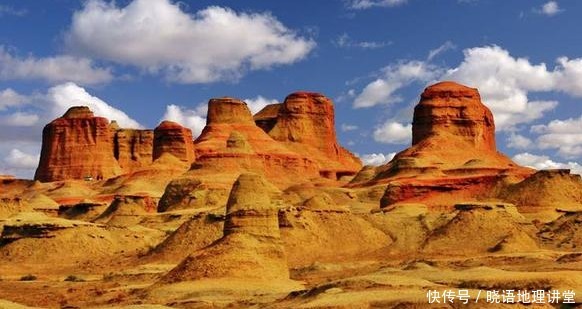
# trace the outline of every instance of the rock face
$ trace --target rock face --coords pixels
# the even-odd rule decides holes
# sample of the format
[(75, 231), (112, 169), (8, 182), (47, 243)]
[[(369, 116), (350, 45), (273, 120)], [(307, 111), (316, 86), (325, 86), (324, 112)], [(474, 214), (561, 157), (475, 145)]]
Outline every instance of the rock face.
[(276, 280), (289, 280), (289, 274), (286, 257), (280, 237), (277, 214), (279, 209), (271, 202), (271, 196), (277, 191), (274, 187), (265, 181), (263, 177), (256, 174), (242, 174), (234, 184), (228, 200), (226, 219), (224, 226), (224, 236), (209, 246), (189, 256), (161, 280), (167, 283), (205, 279), (229, 279), (242, 278), (249, 280), (269, 281)]
[(441, 82), (426, 88), (422, 94), (420, 102), (415, 108), (412, 128), (413, 132), (412, 146), (396, 155), (394, 161), (398, 161), (400, 166), (405, 168), (413, 166), (425, 168), (437, 168), (441, 170), (450, 169), (481, 168), (509, 169), (519, 167), (505, 156), (497, 152), (495, 142), (495, 127), (492, 112), (481, 102), (478, 90), (452, 82)]
[(285, 144), (291, 150), (315, 159), (320, 167), (320, 174), (325, 177), (332, 178), (338, 178), (344, 175), (353, 175), (362, 167), (359, 159), (338, 144), (335, 129), (334, 105), (330, 99), (321, 94), (312, 92), (296, 92), (287, 96), (284, 103), (267, 106), (255, 116), (256, 123), (274, 139)]
[(190, 163), (194, 161), (195, 157), (192, 133), (190, 129), (184, 127), (177, 123), (169, 121), (163, 121), (154, 131), (153, 156), (153, 160), (160, 158), (165, 153), (171, 154), (181, 160)]
[(40, 162), (35, 175), (35, 179), (45, 182), (74, 179), (86, 179), (97, 180), (110, 178), (122, 174), (132, 173), (142, 168), (149, 167), (156, 168), (152, 164), (154, 160), (160, 159), (164, 154), (169, 154), (181, 161), (189, 164), (194, 161), (195, 157), (192, 134), (190, 130), (176, 123), (164, 121), (154, 130), (125, 129), (119, 127), (114, 120), (110, 124), (108, 119), (101, 117), (95, 117), (93, 113), (88, 107), (80, 106), (71, 108), (60, 118), (56, 119), (47, 125), (43, 131), (43, 143)]
[(496, 151), (494, 118), (490, 110), (482, 103), (477, 89), (450, 82), (441, 82), (426, 88), (422, 94), (420, 102), (414, 109), (412, 145), (420, 144), (423, 140), (439, 136), (446, 136), (451, 135), (455, 138), (463, 140), (477, 149), (485, 151)]
[(102, 117), (95, 117), (88, 107), (72, 107), (61, 117), (46, 125), (43, 131), (43, 139), (40, 162), (35, 174), (35, 179), (43, 182), (66, 179), (81, 179), (88, 177), (95, 179), (104, 179), (121, 174), (121, 169), (113, 153), (114, 148), (111, 130), (107, 119)]
[(209, 100), (207, 123), (201, 134), (195, 142), (197, 160), (193, 168), (201, 174), (216, 173), (229, 173), (236, 175), (244, 171), (263, 174), (272, 181), (283, 181), (314, 178), (319, 176), (316, 163), (306, 156), (296, 153), (274, 140), (256, 125), (246, 103), (234, 98), (226, 97)]
[(426, 88), (421, 97), (419, 104), (415, 107), (412, 130), (413, 134), (412, 146), (400, 152), (388, 163), (375, 169), (372, 173), (369, 169), (355, 177), (353, 184), (362, 185), (389, 184), (382, 199), (382, 207), (402, 202), (423, 203), (430, 205), (451, 205), (460, 197), (466, 200), (494, 197), (496, 188), (503, 183), (521, 181), (534, 171), (519, 166), (495, 149), (495, 128), (492, 113), (481, 101), (477, 90), (452, 82), (441, 82)]
[(117, 129), (114, 134), (114, 155), (123, 171), (125, 173), (133, 171), (139, 168), (147, 166), (152, 163), (154, 132), (153, 130), (120, 129)]

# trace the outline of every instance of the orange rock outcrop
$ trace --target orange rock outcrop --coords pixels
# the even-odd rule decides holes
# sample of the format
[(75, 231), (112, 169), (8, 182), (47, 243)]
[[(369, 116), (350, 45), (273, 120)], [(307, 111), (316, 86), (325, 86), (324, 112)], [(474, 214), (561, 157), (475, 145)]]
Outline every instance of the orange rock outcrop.
[[(126, 173), (147, 166), (152, 163), (153, 148), (154, 134), (153, 130), (148, 130), (126, 129), (116, 128), (114, 135), (114, 150), (113, 148), (114, 155), (123, 171)], [(112, 129), (117, 126), (112, 125)]]
[(282, 143), (290, 149), (315, 160), (319, 166), (321, 175), (328, 178), (339, 178), (344, 175), (353, 175), (362, 167), (359, 159), (338, 144), (335, 129), (335, 119), (333, 102), (322, 94), (311, 92), (296, 92), (287, 96), (283, 104), (276, 104), (267, 106), (255, 116), (256, 123), (274, 139)]
[(81, 179), (88, 177), (95, 179), (104, 179), (121, 174), (121, 169), (113, 154), (113, 139), (108, 119), (101, 117), (95, 117), (92, 111), (87, 107), (72, 107), (61, 117), (46, 125), (43, 131), (43, 139), (40, 162), (35, 174), (35, 180), (50, 181), (68, 179)]
[(190, 163), (195, 160), (195, 156), (192, 132), (190, 129), (184, 127), (177, 123), (170, 121), (164, 121), (154, 129), (153, 160), (160, 158), (165, 153), (169, 153), (184, 162)]
[(56, 119), (47, 125), (43, 131), (43, 141), (40, 162), (35, 175), (35, 179), (45, 182), (74, 179), (87, 179), (96, 180), (105, 179), (124, 174), (131, 173), (143, 168), (152, 166), (152, 162), (167, 153), (184, 162), (191, 163), (195, 158), (192, 134), (190, 130), (176, 123), (164, 121), (154, 130), (125, 129), (119, 127), (115, 121), (110, 122), (105, 117), (96, 117), (88, 107), (83, 106), (71, 107), (62, 117)]
[(317, 165), (311, 158), (293, 151), (273, 139), (256, 125), (249, 109), (245, 103), (235, 98), (225, 97), (209, 100), (207, 124), (195, 142), (197, 159), (194, 168), (204, 173), (215, 170), (222, 172), (235, 172), (248, 171), (263, 174), (273, 181), (295, 179), (305, 179), (314, 178), (319, 176)]
[(453, 200), (461, 198), (472, 200), (493, 195), (496, 187), (504, 180), (521, 180), (531, 174), (532, 170), (521, 167), (506, 156), (497, 151), (495, 143), (495, 127), (492, 113), (481, 101), (478, 90), (455, 83), (446, 81), (427, 87), (422, 94), (420, 101), (415, 108), (412, 128), (413, 134), (412, 146), (400, 152), (388, 163), (375, 169), (375, 171), (366, 170), (366, 175), (357, 175), (356, 180), (362, 185), (389, 184), (383, 197), (381, 205), (386, 206), (402, 202), (419, 202), (438, 205), (448, 205)]

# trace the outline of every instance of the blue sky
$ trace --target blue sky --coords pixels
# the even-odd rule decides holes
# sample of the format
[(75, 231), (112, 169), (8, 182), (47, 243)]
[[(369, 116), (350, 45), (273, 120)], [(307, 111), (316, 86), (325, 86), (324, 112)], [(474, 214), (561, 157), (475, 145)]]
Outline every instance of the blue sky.
[(38, 160), (42, 127), (72, 105), (87, 104), (99, 115), (118, 120), (123, 126), (153, 128), (163, 119), (175, 120), (199, 132), (205, 122), (205, 105), (209, 98), (227, 95), (245, 99), (254, 111), (269, 103), (282, 101), (287, 94), (301, 89), (322, 92), (336, 102), (336, 125), (341, 143), (370, 163), (378, 164), (409, 145), (412, 109), (424, 87), (438, 80), (452, 79), (480, 89), (484, 101), (492, 110), (496, 119), (498, 148), (522, 164), (542, 168), (568, 167), (582, 173), (582, 41), (578, 35), (582, 29), (582, 2), (573, 0), (550, 1), (514, 0), (381, 0), (245, 1), (97, 0), (85, 1), (63, 0), (9, 0), (0, 2), (0, 173), (31, 177)]

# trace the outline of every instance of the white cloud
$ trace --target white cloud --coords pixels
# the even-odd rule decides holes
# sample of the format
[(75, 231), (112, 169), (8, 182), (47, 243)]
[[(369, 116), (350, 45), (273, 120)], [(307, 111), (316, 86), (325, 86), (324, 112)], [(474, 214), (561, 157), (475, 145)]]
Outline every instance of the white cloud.
[(341, 127), (341, 131), (345, 132), (357, 130), (359, 127), (356, 125), (342, 123), (340, 129)]
[(6, 115), (0, 115), (0, 121), (2, 124), (2, 126), (20, 126), (25, 127), (32, 126), (36, 125), (39, 121), (39, 115), (22, 112), (14, 112)]
[(561, 10), (557, 1), (549, 1), (542, 5), (542, 6), (540, 10), (538, 11), (542, 14), (549, 16), (553, 16), (563, 11)]
[(257, 113), (261, 110), (268, 105), (277, 103), (279, 102), (275, 99), (268, 99), (260, 95), (256, 97), (251, 99), (244, 99), (243, 101), (246, 103), (252, 114), (256, 114)]
[(552, 160), (547, 156), (534, 155), (526, 152), (515, 155), (512, 159), (518, 164), (530, 167), (537, 169), (570, 169), (572, 173), (577, 174), (582, 174), (582, 165), (576, 162), (570, 162), (564, 163), (556, 162)]
[(0, 91), (0, 111), (2, 111), (9, 107), (13, 107), (21, 105), (26, 103), (30, 100), (27, 96), (19, 94), (11, 88), (7, 88), (7, 89)]
[(359, 155), (359, 156), (362, 161), (364, 165), (370, 165), (377, 166), (382, 165), (390, 161), (397, 154), (394, 152), (386, 154), (380, 153), (375, 153)]
[(45, 124), (62, 115), (72, 106), (81, 105), (89, 106), (97, 116), (105, 117), (111, 120), (117, 120), (122, 127), (133, 128), (141, 128), (142, 126), (123, 112), (97, 97), (90, 94), (83, 88), (73, 83), (66, 83), (49, 88), (47, 92), (21, 96), (26, 97), (26, 109), (22, 110), (20, 105), (6, 106), (5, 110), (0, 110), (0, 159), (0, 174), (14, 174), (20, 177), (31, 178), (38, 162), (38, 156), (40, 152), (42, 128)]
[(49, 89), (46, 98), (50, 105), (50, 114), (54, 117), (62, 116), (61, 115), (72, 106), (87, 106), (93, 111), (96, 116), (106, 117), (110, 120), (116, 120), (119, 125), (124, 128), (143, 128), (138, 122), (131, 118), (124, 112), (110, 105), (99, 98), (91, 95), (83, 88), (73, 83), (69, 82), (55, 86)]
[(532, 147), (533, 143), (530, 139), (522, 135), (513, 132), (508, 136), (507, 141), (507, 146), (511, 148), (520, 149), (527, 149)]
[(440, 69), (424, 61), (407, 61), (388, 66), (382, 69), (381, 77), (368, 84), (355, 98), (353, 106), (356, 108), (362, 108), (371, 107), (382, 104), (389, 104), (402, 101), (402, 98), (396, 94), (397, 91), (406, 86), (418, 81), (427, 82), (438, 77), (442, 73)]
[(560, 156), (567, 158), (582, 157), (582, 115), (578, 118), (571, 118), (564, 120), (553, 120), (545, 125), (540, 125), (532, 126), (531, 131), (540, 135), (537, 139), (536, 146), (541, 149), (557, 149)]
[(371, 107), (380, 104), (389, 104), (403, 100), (395, 93), (414, 82), (428, 83), (437, 80), (453, 80), (463, 84), (478, 88), (484, 102), (492, 111), (495, 117), (496, 129), (501, 130), (514, 131), (518, 125), (529, 123), (542, 117), (546, 112), (555, 108), (559, 102), (548, 100), (530, 100), (528, 96), (532, 92), (544, 92), (559, 91), (575, 97), (582, 97), (582, 58), (570, 59), (563, 57), (557, 59), (557, 65), (552, 69), (548, 69), (545, 63), (534, 64), (525, 58), (514, 57), (506, 50), (498, 46), (487, 46), (465, 49), (463, 62), (457, 67), (446, 69), (432, 65), (427, 61), (414, 61), (402, 62), (383, 68), (384, 75), (368, 84), (354, 100), (354, 108)]
[(383, 41), (355, 41), (346, 33), (344, 33), (339, 36), (333, 42), (336, 46), (344, 48), (352, 48), (371, 49), (375, 49), (382, 48), (388, 46), (392, 44), (392, 42), (388, 41), (387, 42)]
[(191, 129), (193, 134), (194, 138), (198, 137), (204, 128), (206, 124), (207, 106), (203, 105), (199, 105), (196, 109), (188, 109), (181, 107), (177, 105), (171, 104), (166, 107), (166, 111), (161, 120), (168, 120), (176, 122), (186, 127)]
[[(513, 58), (508, 51), (496, 46), (488, 46), (468, 49), (464, 50), (464, 61), (457, 67), (449, 70), (441, 79), (451, 79), (478, 88), (484, 102), (492, 111), (495, 117), (496, 129), (501, 130), (512, 130), (517, 124), (528, 123), (542, 117), (545, 112), (554, 108), (558, 103), (554, 101), (530, 101), (527, 94), (532, 91), (536, 92), (557, 90), (556, 77), (560, 75), (561, 71), (549, 71), (545, 63), (531, 64), (529, 60), (524, 58)], [(582, 82), (582, 74), (579, 78)]]
[(181, 10), (179, 3), (173, 3), (168, 0), (134, 0), (124, 7), (117, 7), (115, 2), (108, 3), (101, 0), (88, 0), (80, 11), (74, 13), (72, 24), (66, 36), (68, 49), (80, 54), (109, 60), (120, 63), (133, 65), (152, 73), (163, 73), (169, 80), (184, 83), (205, 83), (223, 80), (235, 80), (244, 75), (245, 71), (266, 69), (276, 65), (291, 64), (304, 58), (316, 46), (313, 40), (299, 36), (268, 13), (239, 13), (227, 8), (212, 6), (190, 15)]
[(31, 154), (25, 153), (18, 149), (11, 149), (7, 156), (6, 156), (4, 160), (6, 164), (10, 167), (14, 169), (35, 169), (39, 162), (39, 154)]
[(390, 120), (375, 128), (373, 135), (374, 140), (381, 143), (396, 144), (403, 144), (410, 143), (412, 139), (412, 125), (410, 124), (405, 125), (398, 122), (390, 121)]
[(376, 7), (393, 7), (408, 3), (408, 0), (352, 0), (348, 2), (348, 7), (352, 9), (366, 9)]
[(435, 49), (429, 51), (429, 53), (427, 57), (427, 60), (430, 61), (439, 55), (447, 51), (451, 50), (456, 49), (456, 45), (454, 44), (450, 41), (447, 41)]
[(44, 80), (53, 83), (68, 81), (75, 82), (81, 84), (99, 84), (111, 81), (114, 78), (109, 68), (99, 68), (89, 59), (76, 57), (65, 55), (42, 58), (36, 58), (30, 55), (25, 58), (16, 57), (10, 54), (4, 46), (0, 46), (0, 79), (5, 80), (24, 80), (33, 79)]

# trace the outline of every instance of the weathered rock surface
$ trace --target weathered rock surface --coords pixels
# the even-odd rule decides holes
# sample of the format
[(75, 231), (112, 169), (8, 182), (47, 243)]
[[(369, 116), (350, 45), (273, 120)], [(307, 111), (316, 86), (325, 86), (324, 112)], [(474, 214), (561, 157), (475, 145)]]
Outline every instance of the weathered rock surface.
[(195, 156), (192, 133), (190, 129), (184, 127), (177, 123), (169, 121), (164, 121), (154, 129), (153, 160), (160, 158), (164, 153), (168, 153), (185, 162), (190, 163), (195, 160)]
[(352, 183), (355, 186), (383, 184), (389, 184), (382, 200), (382, 207), (401, 202), (419, 202), (429, 205), (452, 206), (457, 198), (469, 199), (490, 198), (496, 196), (500, 188), (511, 183), (519, 182), (531, 174), (533, 170), (521, 167), (497, 151), (495, 144), (495, 128), (492, 113), (481, 101), (477, 90), (452, 82), (441, 82), (426, 88), (422, 95), (419, 103), (415, 108), (412, 128), (413, 132), (412, 146), (400, 152), (388, 163), (373, 170), (367, 169), (355, 177)]
[[(114, 155), (124, 173), (131, 172), (135, 170), (152, 164), (153, 152), (154, 130), (116, 129), (114, 133)], [(112, 126), (113, 129), (116, 126)]]
[(198, 174), (207, 174), (212, 172), (231, 173), (236, 176), (241, 172), (245, 171), (263, 174), (269, 179), (277, 183), (287, 183), (291, 180), (304, 179), (319, 177), (316, 163), (308, 157), (290, 150), (282, 144), (275, 141), (255, 124), (250, 111), (245, 103), (237, 99), (226, 97), (209, 100), (207, 125), (195, 142), (196, 147), (197, 159), (192, 171)]
[(278, 280), (289, 280), (289, 271), (287, 266), (286, 257), (280, 237), (278, 219), (278, 207), (272, 203), (271, 196), (278, 190), (263, 179), (261, 175), (254, 174), (242, 174), (234, 184), (228, 201), (226, 212), (226, 220), (224, 226), (224, 236), (213, 244), (191, 255), (165, 276), (162, 281), (168, 283), (182, 281), (190, 281), (203, 279), (240, 278), (265, 281)]
[(115, 121), (110, 122), (104, 117), (95, 117), (88, 107), (79, 106), (70, 108), (61, 118), (56, 119), (47, 125), (43, 132), (43, 143), (40, 162), (35, 175), (35, 179), (45, 182), (76, 179), (97, 180), (106, 179), (123, 174), (133, 173), (146, 168), (154, 169), (160, 166), (151, 163), (155, 160), (162, 160), (161, 165), (166, 165), (170, 160), (161, 158), (170, 155), (189, 165), (195, 160), (195, 155), (191, 130), (173, 122), (167, 121), (162, 122), (155, 130), (121, 129)]
[(121, 174), (121, 169), (113, 153), (113, 141), (108, 119), (101, 117), (95, 117), (88, 107), (79, 107), (71, 107), (63, 116), (46, 125), (43, 131), (43, 139), (40, 162), (35, 175), (35, 179), (45, 182), (66, 179), (81, 179), (88, 177), (95, 179), (106, 179)]
[(338, 144), (335, 129), (334, 105), (330, 99), (321, 94), (312, 92), (296, 92), (287, 96), (284, 103), (267, 106), (255, 116), (256, 123), (274, 139), (285, 144), (289, 149), (318, 161), (321, 175), (328, 178), (338, 179), (345, 175), (353, 175), (362, 167), (359, 159)]

